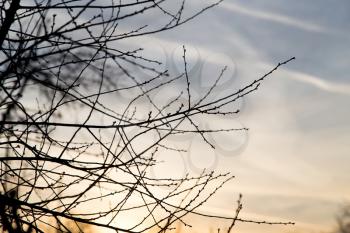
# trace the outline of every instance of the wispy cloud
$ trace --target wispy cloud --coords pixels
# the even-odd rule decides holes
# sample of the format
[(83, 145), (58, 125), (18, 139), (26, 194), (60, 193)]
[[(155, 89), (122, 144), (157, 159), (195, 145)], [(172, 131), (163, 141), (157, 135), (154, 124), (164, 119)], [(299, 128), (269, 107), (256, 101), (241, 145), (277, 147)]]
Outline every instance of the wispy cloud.
[(283, 24), (301, 29), (303, 30), (315, 32), (325, 32), (326, 30), (322, 26), (311, 23), (294, 18), (288, 17), (283, 15), (270, 12), (265, 12), (245, 7), (238, 4), (237, 4), (225, 2), (220, 5), (227, 10), (237, 13), (244, 14), (253, 17), (274, 22), (276, 23)]
[(322, 79), (322, 78), (307, 74), (295, 71), (288, 71), (288, 73), (287, 77), (313, 86), (322, 90), (334, 93), (350, 95), (350, 85), (347, 83), (337, 83), (333, 81), (330, 81)]

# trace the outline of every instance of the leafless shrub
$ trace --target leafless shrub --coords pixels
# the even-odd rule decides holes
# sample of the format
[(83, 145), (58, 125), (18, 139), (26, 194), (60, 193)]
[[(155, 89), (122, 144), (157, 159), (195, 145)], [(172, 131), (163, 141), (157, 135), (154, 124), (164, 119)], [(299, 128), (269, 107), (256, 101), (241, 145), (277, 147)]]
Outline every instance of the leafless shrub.
[[(186, 48), (183, 49), (183, 74), (174, 77), (167, 71), (154, 68), (160, 61), (152, 60), (142, 56), (142, 48), (125, 50), (119, 43), (132, 37), (142, 36), (172, 29), (189, 21), (220, 2), (209, 5), (190, 15), (185, 16), (186, 1), (172, 2), (164, 0), (123, 1), (111, 0), (106, 1), (90, 0), (3, 0), (0, 5), (1, 11), (0, 44), (1, 48), (0, 63), (0, 103), (1, 223), (4, 229), (10, 232), (42, 232), (46, 225), (61, 231), (71, 232), (65, 225), (65, 221), (74, 222), (79, 229), (81, 223), (110, 229), (120, 232), (143, 232), (157, 226), (162, 233), (176, 221), (191, 225), (182, 220), (184, 215), (193, 214), (209, 217), (224, 218), (233, 221), (249, 221), (235, 217), (212, 216), (199, 213), (196, 209), (204, 204), (223, 185), (234, 177), (229, 174), (219, 174), (209, 171), (193, 177), (189, 175), (181, 178), (151, 178), (148, 173), (149, 168), (156, 165), (155, 154), (182, 150), (166, 144), (165, 140), (169, 135), (184, 134), (197, 134), (212, 147), (216, 147), (207, 140), (207, 135), (221, 131), (244, 130), (231, 128), (211, 130), (203, 130), (196, 123), (196, 116), (208, 115), (237, 114), (240, 110), (223, 111), (222, 107), (227, 106), (257, 89), (263, 80), (280, 66), (289, 62), (292, 58), (279, 64), (269, 72), (251, 83), (223, 97), (211, 100), (210, 95), (225, 72), (225, 68), (214, 79), (213, 84), (199, 100), (194, 101), (191, 97), (191, 78), (187, 71)], [(178, 97), (171, 99), (164, 106), (153, 102), (152, 93), (160, 88), (170, 88), (178, 93)], [(126, 103), (118, 102), (118, 93), (131, 92), (133, 97)], [(140, 100), (147, 101), (152, 107), (145, 116)], [(120, 224), (126, 216), (135, 220), (132, 225)], [(152, 77), (141, 75), (144, 70), (153, 73)], [(168, 192), (160, 191), (159, 187), (167, 187)], [(125, 81), (122, 87), (116, 84), (121, 80)], [(186, 102), (178, 101), (185, 96)], [(52, 219), (56, 219), (57, 224), (52, 224)], [(153, 16), (158, 16), (155, 22)]]

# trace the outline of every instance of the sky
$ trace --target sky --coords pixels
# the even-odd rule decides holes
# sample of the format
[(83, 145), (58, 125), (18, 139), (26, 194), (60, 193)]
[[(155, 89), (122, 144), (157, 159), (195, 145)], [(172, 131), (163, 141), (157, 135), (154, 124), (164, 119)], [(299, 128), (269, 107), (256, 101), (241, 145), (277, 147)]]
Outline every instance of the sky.
[[(187, 153), (171, 154), (161, 158), (164, 162), (157, 169), (150, 171), (155, 178), (165, 173), (174, 176), (182, 176), (188, 172), (199, 174), (204, 167), (219, 173), (231, 172), (236, 178), (222, 188), (201, 210), (206, 213), (229, 216), (234, 214), (236, 200), (240, 192), (243, 196), (243, 207), (241, 217), (257, 220), (295, 222), (296, 226), (269, 226), (239, 223), (234, 230), (241, 233), (265, 232), (274, 233), (317, 233), (331, 230), (335, 225), (335, 216), (344, 203), (350, 202), (350, 175), (349, 171), (350, 159), (350, 126), (349, 122), (350, 116), (350, 50), (349, 43), (350, 1), (346, 0), (331, 1), (327, 0), (296, 0), (292, 1), (282, 0), (224, 0), (221, 4), (183, 25), (173, 30), (117, 42), (126, 47), (143, 47), (145, 56), (163, 61), (163, 67), (175, 72), (183, 72), (182, 55), (182, 46), (186, 45), (193, 97), (197, 97), (211, 85), (224, 66), (228, 66), (228, 70), (214, 93), (216, 97), (230, 93), (267, 73), (279, 63), (293, 57), (297, 58), (280, 68), (265, 80), (259, 90), (245, 97), (235, 104), (242, 109), (238, 116), (214, 118), (204, 118), (200, 120), (200, 126), (209, 129), (228, 127), (247, 127), (250, 131), (214, 134), (209, 140), (215, 144), (215, 151), (196, 136), (168, 139), (169, 145), (181, 145), (188, 149)], [(193, 217), (189, 220), (197, 231), (190, 232), (207, 232), (211, 229), (226, 227), (229, 223)], [(189, 15), (213, 1), (192, 0), (185, 3), (185, 14)], [(159, 24), (158, 15), (143, 15), (142, 23), (149, 21), (154, 26)], [(163, 101), (165, 96), (177, 95), (168, 90), (155, 95), (156, 101)], [(127, 29), (140, 22), (136, 20), (120, 25)], [(126, 93), (125, 100), (129, 100), (131, 93)]]
[[(190, 68), (193, 68), (192, 79), (197, 92), (210, 83), (214, 73), (218, 73), (223, 66), (229, 65), (228, 73), (219, 89), (218, 95), (232, 91), (268, 72), (279, 62), (295, 56), (296, 60), (282, 67), (265, 81), (259, 91), (246, 97), (238, 104), (243, 108), (239, 116), (230, 118), (222, 118), (218, 121), (204, 119), (202, 123), (205, 127), (213, 128), (222, 125), (244, 126), (250, 128), (247, 134), (224, 134), (212, 136), (218, 149), (213, 151), (205, 147), (194, 137), (187, 140), (190, 152), (182, 157), (184, 161), (169, 161), (168, 166), (177, 165), (177, 171), (188, 171), (196, 173), (202, 167), (207, 167), (216, 171), (229, 171), (236, 176), (235, 180), (224, 187), (215, 199), (202, 210), (209, 213), (232, 215), (237, 193), (243, 193), (243, 205), (242, 216), (255, 219), (290, 221), (296, 222), (296, 226), (266, 226), (247, 224), (238, 224), (236, 232), (248, 233), (253, 232), (317, 232), (331, 230), (335, 225), (335, 215), (343, 204), (350, 201), (350, 175), (349, 171), (350, 159), (349, 151), (350, 87), (350, 55), (349, 38), (350, 2), (346, 0), (331, 1), (325, 0), (312, 1), (308, 0), (286, 1), (226, 0), (218, 6), (179, 28), (142, 38), (145, 52), (170, 62), (164, 63), (168, 66), (172, 65), (176, 68), (182, 45), (187, 46)], [(186, 5), (189, 11), (197, 9), (204, 5), (203, 1), (192, 1)], [(215, 229), (217, 222), (208, 222), (207, 225)], [(137, 38), (127, 42), (136, 44), (140, 42)], [(201, 69), (195, 66), (202, 63)]]

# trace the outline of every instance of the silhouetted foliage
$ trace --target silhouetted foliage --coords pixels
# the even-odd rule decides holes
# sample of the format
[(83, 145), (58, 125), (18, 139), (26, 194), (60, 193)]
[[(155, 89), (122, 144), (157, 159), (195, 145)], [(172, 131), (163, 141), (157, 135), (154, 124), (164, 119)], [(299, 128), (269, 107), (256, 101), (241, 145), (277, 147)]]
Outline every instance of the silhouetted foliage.
[[(260, 78), (245, 86), (223, 97), (211, 99), (211, 93), (225, 72), (225, 68), (213, 80), (213, 84), (198, 101), (191, 98), (191, 78), (187, 71), (186, 48), (183, 49), (183, 59), (184, 73), (175, 77), (167, 71), (153, 68), (161, 63), (142, 56), (142, 48), (124, 49), (120, 42), (132, 38), (165, 31), (182, 25), (220, 2), (209, 4), (191, 15), (184, 16), (186, 1), (148, 0), (139, 1), (105, 0), (2, 0), (0, 4), (0, 48), (0, 142), (1, 184), (0, 193), (1, 223), (4, 230), (10, 232), (42, 232), (50, 226), (60, 232), (70, 232), (64, 222), (71, 221), (81, 230), (78, 224), (87, 224), (115, 230), (119, 232), (143, 232), (155, 227), (161, 232), (167, 230), (176, 221), (189, 225), (182, 220), (185, 215), (192, 214), (226, 219), (233, 221), (254, 222), (239, 218), (238, 213), (233, 217), (205, 215), (197, 211), (219, 188), (233, 177), (229, 174), (219, 174), (209, 171), (193, 177), (189, 175), (182, 178), (154, 178), (148, 173), (149, 168), (157, 164), (156, 154), (183, 150), (167, 145), (165, 139), (171, 135), (198, 134), (211, 146), (216, 147), (207, 140), (207, 134), (223, 131), (244, 130), (231, 128), (212, 130), (201, 129), (196, 122), (196, 115), (238, 114), (239, 109), (224, 111), (223, 107), (229, 106), (242, 97), (256, 90), (264, 79), (279, 67), (293, 59), (285, 61)], [(179, 94), (162, 105), (153, 101), (151, 94), (157, 90), (170, 87)], [(124, 216), (135, 219), (134, 224), (127, 227), (119, 227)], [(127, 103), (120, 101), (120, 93), (132, 93)], [(151, 109), (142, 109), (141, 99), (149, 104)]]
[(341, 210), (336, 219), (337, 221), (337, 226), (338, 224), (336, 231), (333, 232), (336, 233), (350, 233), (350, 204), (346, 205), (341, 209)]

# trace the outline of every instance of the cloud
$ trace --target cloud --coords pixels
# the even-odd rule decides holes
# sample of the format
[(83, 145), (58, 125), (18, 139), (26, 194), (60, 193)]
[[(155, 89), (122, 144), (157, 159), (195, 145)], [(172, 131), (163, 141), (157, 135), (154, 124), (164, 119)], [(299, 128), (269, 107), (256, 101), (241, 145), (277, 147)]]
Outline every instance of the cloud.
[(338, 83), (326, 80), (323, 79), (315, 76), (300, 72), (294, 71), (287, 71), (288, 73), (287, 77), (294, 80), (311, 85), (319, 89), (329, 92), (333, 93), (340, 94), (350, 95), (350, 85), (345, 83)]
[(225, 2), (220, 5), (225, 9), (236, 13), (238, 13), (265, 20), (294, 27), (307, 31), (318, 32), (324, 32), (327, 30), (321, 26), (300, 20), (279, 14), (269, 12), (265, 12), (248, 8), (244, 7), (240, 5), (226, 2)]

